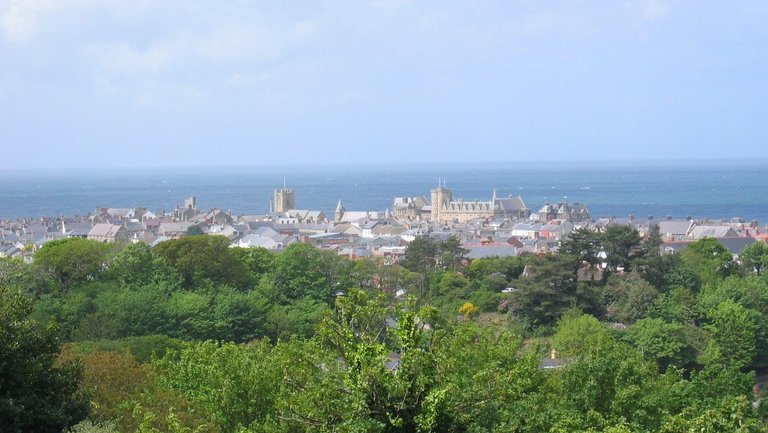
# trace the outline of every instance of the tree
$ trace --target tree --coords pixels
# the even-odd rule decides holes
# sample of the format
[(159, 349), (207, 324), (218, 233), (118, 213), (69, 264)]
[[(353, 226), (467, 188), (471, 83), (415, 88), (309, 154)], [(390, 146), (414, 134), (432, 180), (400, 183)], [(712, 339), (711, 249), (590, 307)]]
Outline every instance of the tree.
[(262, 275), (272, 271), (275, 263), (276, 255), (265, 248), (241, 248), (237, 247), (231, 249), (232, 254), (248, 267), (251, 272), (257, 275)]
[(24, 290), (29, 290), (32, 288), (33, 280), (33, 276), (29, 265), (20, 257), (0, 257), (0, 286), (5, 287), (12, 287)]
[(506, 257), (497, 257), (474, 259), (471, 262), (466, 272), (468, 276), (474, 279), (481, 279), (493, 275), (501, 275), (507, 281), (518, 278), (524, 270), (524, 266), (522, 258), (518, 256), (510, 256)]
[(160, 384), (171, 389), (181, 392), (196, 404), (207, 412), (224, 433), (237, 432), (249, 427), (262, 425), (266, 418), (274, 412), (275, 398), (282, 381), (280, 371), (283, 366), (275, 362), (271, 354), (272, 348), (267, 341), (256, 341), (247, 345), (224, 344), (208, 341), (193, 345), (172, 356), (167, 357), (155, 363), (160, 371)]
[(646, 255), (653, 256), (659, 256), (661, 253), (661, 247), (663, 244), (663, 240), (660, 232), (660, 228), (659, 224), (652, 224), (643, 239), (643, 245), (645, 248)]
[(329, 310), (327, 302), (321, 302), (307, 297), (295, 301), (287, 305), (276, 305), (271, 308), (267, 314), (265, 326), (265, 334), (270, 337), (273, 341), (284, 341), (293, 338), (309, 338), (314, 335), (316, 326), (324, 319)]
[(515, 294), (512, 310), (527, 320), (530, 325), (545, 325), (554, 324), (561, 315), (571, 307), (578, 306), (589, 308), (589, 305), (584, 305), (584, 299), (578, 296), (576, 274), (578, 264), (574, 257), (566, 254), (548, 254), (541, 257), (536, 257), (528, 263), (527, 270), (528, 275), (520, 280), (521, 291)]
[(736, 269), (733, 262), (733, 257), (729, 250), (714, 238), (705, 238), (688, 245), (686, 249), (681, 253), (681, 258), (684, 264), (688, 265), (698, 276), (703, 286), (733, 274)]
[(683, 325), (668, 323), (661, 319), (645, 318), (639, 320), (627, 329), (624, 338), (639, 350), (647, 358), (657, 361), (663, 370), (672, 365), (681, 367), (692, 360), (690, 352), (686, 354), (687, 345), (683, 331)]
[(206, 280), (241, 289), (247, 287), (251, 280), (249, 275), (248, 268), (234, 255), (229, 247), (229, 240), (223, 236), (191, 236), (173, 240), (163, 241), (154, 248), (158, 254), (166, 259), (169, 264), (174, 267), (182, 277), (187, 288), (192, 288)]
[(715, 353), (715, 358), (719, 358), (725, 365), (742, 368), (751, 364), (756, 353), (756, 328), (747, 309), (731, 300), (725, 300), (716, 309), (708, 313), (711, 323), (708, 328), (712, 334)]
[(606, 292), (609, 302), (607, 309), (609, 315), (616, 320), (626, 323), (631, 323), (646, 316), (646, 314), (659, 294), (657, 290), (649, 283), (641, 278), (635, 273), (621, 275), (613, 275), (606, 285)]
[(274, 287), (284, 300), (291, 301), (309, 297), (316, 301), (325, 302), (330, 302), (335, 289), (329, 279), (321, 251), (309, 244), (303, 243), (293, 243), (278, 255), (276, 259), (272, 280)]
[(625, 225), (613, 224), (609, 224), (605, 229), (601, 236), (601, 244), (603, 249), (606, 254), (606, 260), (608, 268), (615, 271), (620, 267), (627, 271), (630, 269), (630, 263), (633, 257), (634, 248), (640, 244), (640, 236), (637, 230), (633, 227)]
[(606, 327), (602, 324), (593, 316), (581, 314), (578, 308), (570, 311), (562, 317), (558, 323), (552, 342), (553, 347), (561, 356), (568, 357), (577, 356), (591, 348), (606, 343), (612, 339)]
[(759, 276), (763, 273), (765, 269), (768, 269), (768, 244), (761, 242), (755, 242), (742, 250), (740, 257), (743, 268), (747, 273), (754, 272)]
[(559, 251), (576, 257), (579, 262), (585, 261), (595, 266), (598, 262), (597, 254), (600, 247), (601, 237), (600, 233), (587, 227), (581, 227), (572, 231), (568, 234), (567, 239), (562, 242)]
[(45, 276), (52, 280), (58, 289), (65, 292), (74, 286), (94, 278), (101, 273), (105, 266), (108, 254), (111, 249), (110, 245), (80, 238), (68, 238), (48, 242), (44, 244), (42, 248), (35, 253), (35, 267)]
[(657, 297), (648, 313), (649, 317), (661, 318), (668, 322), (673, 322), (683, 324), (693, 324), (698, 317), (697, 308), (697, 300), (696, 296), (691, 289), (680, 287), (675, 287), (668, 292), (664, 293)]
[(54, 364), (59, 351), (59, 345), (53, 324), (44, 328), (27, 318), (31, 311), (31, 302), (20, 292), (0, 286), (0, 369), (0, 418), (4, 432), (37, 433), (60, 432), (84, 419), (88, 410), (88, 402), (77, 390), (82, 371), (81, 367), (73, 362), (58, 366)]
[(462, 268), (464, 259), (469, 250), (463, 247), (462, 246), (460, 241), (456, 236), (452, 235), (447, 239), (438, 243), (437, 246), (438, 253), (436, 257), (436, 265), (441, 269), (446, 270), (451, 269), (456, 270)]
[(189, 236), (195, 236), (204, 235), (205, 233), (199, 225), (191, 225), (186, 231), (186, 235)]
[(182, 282), (180, 277), (174, 268), (170, 266), (164, 258), (158, 255), (156, 251), (143, 242), (138, 242), (128, 246), (110, 260), (107, 272), (108, 276), (118, 281), (121, 285), (134, 288), (151, 284), (155, 284), (164, 288), (166, 292), (178, 290)]
[(127, 397), (142, 390), (148, 385), (150, 373), (150, 365), (140, 365), (128, 351), (121, 352), (94, 350), (84, 353), (78, 353), (72, 345), (64, 346), (59, 359), (62, 361), (81, 362), (85, 368), (80, 388), (90, 395), (92, 411), (89, 417), (92, 421), (107, 422), (117, 417), (118, 405), (124, 401)]
[(410, 242), (405, 252), (404, 258), (402, 262), (402, 266), (422, 276), (422, 291), (426, 293), (429, 286), (429, 277), (434, 271), (436, 264), (436, 257), (438, 253), (438, 245), (428, 237), (422, 235)]
[(471, 302), (467, 301), (459, 309), (459, 313), (463, 315), (465, 320), (471, 319), (477, 316), (480, 312), (478, 308)]

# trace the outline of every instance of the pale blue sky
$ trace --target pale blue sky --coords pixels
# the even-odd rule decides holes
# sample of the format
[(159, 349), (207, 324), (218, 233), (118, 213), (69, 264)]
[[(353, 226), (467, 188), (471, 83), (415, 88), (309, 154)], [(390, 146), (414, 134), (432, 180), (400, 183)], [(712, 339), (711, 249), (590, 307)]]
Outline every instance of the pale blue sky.
[(48, 167), (235, 165), (389, 162), (655, 160), (768, 158), (768, 0), (680, 1), (651, 0), (615, 1), (408, 1), (364, 1), (0, 0), (0, 169)]

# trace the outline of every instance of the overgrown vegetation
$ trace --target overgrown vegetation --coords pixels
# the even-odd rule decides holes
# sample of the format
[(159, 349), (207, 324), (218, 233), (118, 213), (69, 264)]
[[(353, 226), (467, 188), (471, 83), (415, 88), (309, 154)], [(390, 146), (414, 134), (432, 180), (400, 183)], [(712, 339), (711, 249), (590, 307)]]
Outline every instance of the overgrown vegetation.
[[(225, 238), (198, 235), (165, 242), (154, 248), (139, 243), (111, 248), (85, 239), (50, 242), (37, 253), (33, 264), (0, 257), (0, 369), (0, 418), (10, 421), (4, 431), (61, 431), (78, 423), (75, 432), (378, 432), (765, 432), (766, 406), (752, 403), (756, 372), (768, 366), (768, 284), (764, 246), (750, 248), (738, 264), (718, 242), (705, 238), (676, 255), (660, 255), (658, 232), (642, 238), (632, 229), (610, 226), (601, 233), (578, 229), (555, 255), (466, 260), (457, 239), (438, 242), (423, 237), (413, 242), (399, 265), (376, 259), (349, 260), (305, 244), (293, 244), (276, 255), (265, 250), (228, 248)], [(542, 368), (551, 351), (558, 355), (553, 369)], [(604, 272), (594, 272), (600, 263), (608, 264)]]

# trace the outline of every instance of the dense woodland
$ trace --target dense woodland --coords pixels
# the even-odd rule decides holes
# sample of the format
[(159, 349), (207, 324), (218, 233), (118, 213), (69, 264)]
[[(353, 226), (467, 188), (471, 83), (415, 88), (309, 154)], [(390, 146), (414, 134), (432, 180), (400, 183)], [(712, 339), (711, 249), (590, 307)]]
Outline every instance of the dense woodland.
[[(599, 232), (577, 229), (555, 254), (467, 261), (458, 240), (415, 239), (397, 264), (380, 259), (349, 260), (307, 244), (294, 243), (278, 254), (259, 249), (230, 248), (227, 238), (201, 235), (166, 241), (153, 248), (143, 244), (111, 245), (80, 239), (50, 241), (35, 253), (33, 263), (0, 257), (0, 431), (5, 432), (412, 432), (767, 432), (768, 405), (755, 401), (756, 374), (768, 368), (768, 245), (753, 243), (736, 263), (727, 249), (711, 238), (698, 241), (679, 254), (661, 255), (658, 230), (642, 238), (633, 228), (615, 225)], [(555, 350), (560, 368), (541, 367)], [(605, 272), (593, 270), (605, 262)]]

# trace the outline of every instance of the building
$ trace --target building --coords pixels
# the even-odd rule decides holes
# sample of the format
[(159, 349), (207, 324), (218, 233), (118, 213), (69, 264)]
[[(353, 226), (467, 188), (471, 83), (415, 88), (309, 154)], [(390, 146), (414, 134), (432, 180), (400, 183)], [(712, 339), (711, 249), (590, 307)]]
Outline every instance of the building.
[(571, 222), (587, 222), (591, 221), (591, 217), (587, 208), (586, 204), (576, 202), (574, 203), (559, 202), (554, 204), (546, 203), (538, 212), (535, 216), (535, 219), (542, 223), (546, 223), (553, 220), (563, 220)]
[(520, 196), (516, 197), (498, 198), (494, 189), (490, 201), (466, 201), (459, 199), (454, 201), (452, 191), (441, 185), (431, 191), (431, 220), (439, 225), (453, 222), (460, 223), (465, 223), (474, 219), (492, 219), (496, 218), (523, 219), (530, 217), (530, 212)]
[(274, 190), (274, 194), (273, 207), (272, 211), (276, 213), (283, 213), (288, 211), (292, 209), (296, 209), (295, 200), (295, 191), (292, 189), (287, 189), (284, 184), (284, 188)]
[(121, 241), (125, 241), (127, 238), (126, 231), (123, 225), (118, 225), (107, 223), (98, 223), (100, 224), (95, 224), (87, 234), (87, 239), (94, 240), (100, 242), (111, 243)]
[(403, 218), (413, 220), (419, 219), (428, 207), (428, 203), (425, 197), (422, 196), (418, 197), (396, 197), (393, 202), (393, 216), (398, 219), (402, 219)]

